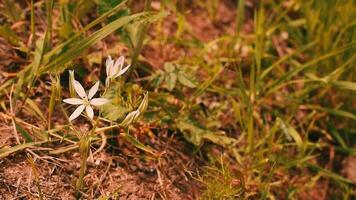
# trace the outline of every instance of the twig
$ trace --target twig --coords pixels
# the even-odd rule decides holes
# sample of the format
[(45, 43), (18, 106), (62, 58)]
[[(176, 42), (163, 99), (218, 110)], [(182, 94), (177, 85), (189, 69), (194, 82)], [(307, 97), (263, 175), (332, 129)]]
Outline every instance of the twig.
[(9, 97), (10, 105), (10, 110), (12, 123), (14, 130), (14, 135), (16, 139), (17, 144), (20, 144), (20, 142), (17, 131), (15, 121), (15, 116), (13, 108), (12, 95), (13, 95), (14, 83), (11, 88), (10, 95), (7, 97)]
[(112, 163), (112, 159), (111, 158), (106, 169), (104, 173), (101, 177), (98, 183), (97, 182), (97, 186), (94, 192), (94, 196), (96, 194), (99, 188), (99, 187), (101, 184), (105, 179), (108, 173)]
[(94, 152), (92, 156), (93, 156), (102, 151), (105, 147), (107, 143), (107, 138), (104, 132), (100, 132), (100, 137), (101, 135), (102, 141), (101, 146)]

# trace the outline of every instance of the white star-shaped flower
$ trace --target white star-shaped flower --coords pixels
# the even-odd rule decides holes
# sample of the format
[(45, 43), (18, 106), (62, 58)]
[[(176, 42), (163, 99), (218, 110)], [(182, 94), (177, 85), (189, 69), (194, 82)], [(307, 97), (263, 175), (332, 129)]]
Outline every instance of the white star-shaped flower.
[(98, 90), (99, 86), (99, 81), (94, 84), (89, 91), (87, 95), (83, 87), (78, 81), (74, 80), (73, 82), (74, 88), (76, 92), (79, 96), (82, 99), (76, 98), (69, 98), (62, 100), (66, 103), (74, 105), (79, 105), (76, 110), (72, 113), (69, 119), (71, 121), (78, 117), (83, 111), (85, 109), (87, 114), (90, 119), (93, 119), (94, 115), (94, 112), (92, 107), (90, 106), (100, 106), (105, 104), (110, 100), (108, 100), (104, 98), (96, 98), (92, 99)]
[(124, 56), (120, 56), (114, 63), (114, 60), (110, 57), (112, 56), (108, 56), (107, 60), (106, 61), (106, 75), (107, 73), (106, 85), (108, 85), (111, 79), (117, 78), (123, 74), (129, 69), (130, 65), (128, 65), (124, 68), (123, 69), (124, 61)]

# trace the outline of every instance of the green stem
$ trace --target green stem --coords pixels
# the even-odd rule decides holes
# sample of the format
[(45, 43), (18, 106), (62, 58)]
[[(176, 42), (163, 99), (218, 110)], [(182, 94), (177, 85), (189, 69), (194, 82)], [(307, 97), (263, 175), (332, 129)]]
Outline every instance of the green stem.
[[(144, 36), (145, 36), (148, 30), (149, 25), (148, 23), (143, 25), (141, 30), (138, 35), (138, 40), (136, 46), (132, 47), (134, 48), (134, 50), (132, 58), (132, 69), (130, 72), (130, 74), (134, 71), (138, 63), (138, 59), (142, 49), (144, 40)], [(148, 11), (150, 9), (151, 1), (152, 0), (146, 0), (145, 2), (144, 11)]]
[(90, 136), (94, 133), (98, 123), (98, 121), (96, 121), (93, 125), (93, 126), (89, 134), (86, 133), (81, 137), (79, 145), (79, 150), (81, 157), (81, 166), (79, 175), (78, 179), (76, 183), (76, 192), (77, 190), (76, 196), (79, 197), (80, 197), (80, 190), (82, 189), (83, 185), (83, 181), (87, 167), (87, 160), (89, 156), (90, 144), (91, 146)]
[(89, 141), (88, 135), (86, 135), (81, 138), (79, 146), (79, 149), (81, 157), (81, 166), (79, 175), (78, 179), (76, 183), (77, 196), (80, 196), (80, 192), (78, 192), (82, 189), (83, 185), (83, 178), (84, 178), (87, 166), (87, 159), (89, 155), (90, 139)]

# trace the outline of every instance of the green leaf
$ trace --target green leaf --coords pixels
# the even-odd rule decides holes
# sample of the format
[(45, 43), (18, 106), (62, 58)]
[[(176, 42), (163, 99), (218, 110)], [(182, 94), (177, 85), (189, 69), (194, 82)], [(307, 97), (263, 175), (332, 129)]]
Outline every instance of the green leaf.
[(190, 142), (197, 146), (201, 145), (203, 141), (204, 140), (208, 140), (216, 144), (223, 146), (228, 146), (236, 142), (236, 140), (225, 135), (225, 133), (221, 131), (211, 131), (199, 126), (198, 124), (190, 119), (189, 119), (178, 120), (177, 125), (178, 129), (182, 132), (185, 138)]
[(148, 96), (149, 98), (148, 92), (146, 92), (143, 99), (140, 104), (138, 108), (139, 112), (140, 110), (140, 115), (142, 115), (146, 110), (148, 106)]
[(55, 154), (53, 155), (60, 154), (70, 151), (74, 150), (80, 147), (79, 146), (78, 144), (73, 144), (71, 145), (70, 145), (58, 148), (49, 152), (51, 154)]
[(0, 150), (0, 159), (6, 157), (12, 153), (14, 153), (21, 150), (34, 146), (42, 144), (48, 141), (41, 141), (39, 142), (34, 142), (26, 143), (18, 145), (12, 147), (8, 147), (2, 148)]
[(179, 71), (178, 74), (178, 81), (183, 85), (190, 88), (195, 88), (196, 86), (196, 85), (192, 80), (188, 78), (187, 74), (181, 71)]
[(123, 135), (128, 142), (129, 142), (137, 148), (141, 149), (142, 150), (155, 156), (157, 156), (157, 154), (154, 149), (150, 147), (145, 145), (138, 140), (134, 137), (129, 134), (123, 133)]
[(33, 142), (31, 135), (25, 130), (15, 121), (16, 130), (20, 133), (27, 142)]
[(40, 109), (34, 101), (28, 98), (26, 99), (26, 103), (35, 113), (36, 114), (44, 121), (47, 121), (46, 117), (44, 115)]
[(331, 81), (330, 84), (334, 87), (338, 88), (339, 89), (351, 90), (356, 91), (356, 84), (355, 82), (343, 81)]
[(355, 47), (356, 42), (352, 42), (347, 45), (341, 48), (336, 49), (331, 51), (330, 52), (316, 58), (306, 63), (301, 65), (297, 65), (297, 67), (288, 72), (284, 74), (278, 79), (276, 80), (271, 84), (270, 88), (267, 93), (273, 92), (274, 91), (281, 87), (279, 86), (288, 80), (295, 76), (299, 73), (312, 66), (316, 64), (321, 61), (328, 59), (343, 53), (348, 50)]
[(1, 13), (9, 19), (14, 23), (24, 18), (24, 13), (19, 4), (16, 2), (12, 0), (4, 0), (2, 4), (2, 6)]
[[(122, 3), (124, 1), (122, 0), (101, 0), (97, 1), (98, 5), (97, 9), (99, 14), (103, 14), (103, 13), (107, 12), (114, 7)], [(109, 20), (112, 21), (121, 17), (126, 16), (130, 13), (129, 9), (124, 9), (117, 12), (112, 16), (111, 16)]]
[(53, 60), (49, 60), (48, 64), (41, 68), (40, 73), (43, 74), (48, 72), (52, 72), (53, 70), (57, 70), (66, 65), (66, 64), (80, 55), (87, 49), (113, 32), (119, 28), (131, 22), (131, 21), (140, 17), (144, 18), (149, 17), (151, 13), (139, 13), (132, 15), (123, 17), (112, 22), (108, 24), (88, 37), (81, 40), (75, 43), (65, 52), (59, 55), (60, 56), (55, 56)]
[(172, 72), (174, 72), (176, 68), (175, 67), (172, 63), (165, 63), (164, 68), (166, 72), (174, 73)]
[(294, 140), (300, 152), (303, 152), (304, 144), (303, 146), (303, 141), (300, 135), (295, 129), (295, 128), (285, 122), (282, 119), (278, 118), (277, 119), (280, 123), (280, 127), (283, 133), (285, 134), (288, 141)]
[(311, 109), (318, 110), (334, 115), (342, 117), (349, 118), (356, 121), (356, 115), (352, 113), (345, 111), (337, 109), (328, 108), (317, 106), (311, 105), (307, 105), (306, 104), (307, 108)]
[(126, 113), (130, 110), (120, 105), (109, 103), (108, 103), (102, 106), (102, 113), (104, 117), (112, 121), (117, 121), (119, 119), (124, 117), (125, 113)]
[(289, 125), (288, 128), (288, 132), (293, 139), (296, 143), (300, 152), (304, 151), (303, 150), (303, 143), (302, 139), (300, 135), (296, 130), (295, 128)]
[(0, 25), (0, 36), (4, 38), (9, 41), (9, 43), (15, 46), (24, 46), (22, 42), (15, 32), (11, 29), (9, 25), (5, 24), (6, 25)]
[(166, 80), (166, 88), (170, 91), (172, 91), (175, 87), (177, 79), (177, 75), (174, 73), (168, 73), (165, 80)]
[(307, 163), (308, 167), (318, 171), (324, 176), (328, 177), (336, 181), (339, 181), (351, 184), (353, 184), (352, 181), (344, 177), (329, 170), (328, 170), (316, 165)]

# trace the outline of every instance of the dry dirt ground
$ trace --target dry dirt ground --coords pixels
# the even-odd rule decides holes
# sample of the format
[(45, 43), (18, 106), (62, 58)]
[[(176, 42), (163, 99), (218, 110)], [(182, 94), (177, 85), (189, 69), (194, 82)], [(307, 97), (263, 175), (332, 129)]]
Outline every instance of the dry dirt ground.
[[(201, 184), (195, 178), (196, 173), (204, 163), (192, 153), (194, 147), (188, 144), (178, 135), (170, 132), (164, 128), (155, 130), (155, 127), (147, 127), (154, 134), (138, 133), (141, 141), (150, 146), (160, 153), (160, 158), (152, 158), (140, 150), (122, 141), (119, 135), (121, 130), (117, 130), (104, 151), (90, 157), (87, 173), (84, 180), (87, 191), (83, 196), (88, 199), (109, 196), (113, 199), (171, 199), (178, 200), (197, 199), (201, 191)], [(45, 199), (74, 199), (74, 185), (79, 173), (80, 164), (80, 156), (76, 149), (57, 155), (47, 153), (54, 147), (58, 148), (67, 144), (63, 141), (31, 148), (17, 152), (0, 160), (0, 199), (38, 199), (38, 184)], [(228, 32), (232, 33), (235, 27), (234, 20), (235, 16), (233, 2), (227, 1), (218, 5), (218, 12), (217, 21), (208, 20), (206, 9), (197, 5), (188, 12), (187, 19), (195, 37), (205, 42), (210, 41)], [(151, 68), (161, 68), (165, 62), (175, 60), (186, 55), (186, 49), (168, 43), (158, 45), (154, 42), (150, 42), (143, 48), (143, 56)], [(0, 37), (0, 47), (1, 53), (0, 64), (1, 74), (0, 79), (1, 83), (6, 79), (16, 75), (16, 71), (29, 62), (20, 55), (4, 39)], [(12, 146), (17, 144), (14, 130), (8, 113), (0, 113), (0, 148)], [(173, 35), (177, 28), (177, 17), (170, 14), (164, 22), (164, 29), (166, 34)], [(43, 106), (45, 112), (48, 101), (48, 91), (38, 91), (30, 98), (36, 98), (36, 102)], [(27, 158), (27, 154), (34, 158), (38, 174), (38, 182)], [(18, 114), (18, 117), (29, 123), (36, 124), (36, 120), (28, 116), (25, 111)], [(149, 30), (149, 35), (154, 41), (155, 33), (155, 25)], [(100, 145), (93, 145), (92, 150), (93, 152)], [(62, 120), (54, 116), (59, 122)], [(188, 7), (189, 4), (181, 6)]]

